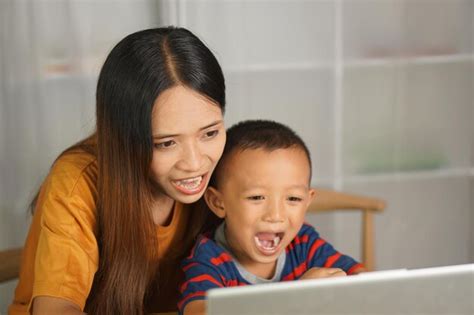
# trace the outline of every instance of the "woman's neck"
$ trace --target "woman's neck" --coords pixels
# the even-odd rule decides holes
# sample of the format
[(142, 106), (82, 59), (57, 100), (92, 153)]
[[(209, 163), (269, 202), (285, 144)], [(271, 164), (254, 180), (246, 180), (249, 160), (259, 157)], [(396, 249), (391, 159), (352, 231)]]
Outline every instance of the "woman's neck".
[(152, 207), (152, 212), (153, 220), (156, 225), (163, 226), (169, 225), (171, 221), (175, 200), (165, 195), (154, 197), (154, 201)]

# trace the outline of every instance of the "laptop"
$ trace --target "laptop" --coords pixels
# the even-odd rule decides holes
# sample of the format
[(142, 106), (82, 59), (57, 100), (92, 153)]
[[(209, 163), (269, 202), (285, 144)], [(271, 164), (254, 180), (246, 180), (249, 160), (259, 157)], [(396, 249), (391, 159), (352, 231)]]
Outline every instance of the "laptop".
[(474, 264), (407, 270), (403, 269), (368, 273), (347, 277), (285, 282), (217, 289), (213, 289), (208, 292), (208, 301), (207, 306), (209, 315), (245, 315), (256, 314), (260, 315), (301, 314), (463, 314), (470, 315), (474, 314)]

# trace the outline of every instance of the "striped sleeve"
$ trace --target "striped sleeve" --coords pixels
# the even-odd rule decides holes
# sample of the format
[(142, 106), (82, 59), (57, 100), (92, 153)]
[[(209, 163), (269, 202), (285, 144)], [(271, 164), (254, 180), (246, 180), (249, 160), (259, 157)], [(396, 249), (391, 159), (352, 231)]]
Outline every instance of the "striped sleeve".
[(181, 265), (182, 269), (184, 272), (184, 279), (180, 286), (180, 290), (181, 296), (178, 305), (179, 314), (183, 314), (185, 306), (190, 302), (196, 300), (204, 300), (206, 297), (206, 291), (213, 288), (225, 287), (224, 277), (221, 270), (219, 268), (219, 261), (225, 261), (226, 258), (221, 255), (216, 254), (215, 250), (205, 244), (209, 240), (205, 238), (201, 238), (197, 243), (188, 257), (184, 259)]
[(338, 268), (342, 269), (348, 274), (352, 274), (356, 270), (363, 266), (351, 257), (340, 253), (330, 244), (320, 237), (317, 231), (312, 226), (306, 225), (305, 234), (308, 235), (308, 242), (306, 258), (306, 264), (309, 269), (313, 267)]

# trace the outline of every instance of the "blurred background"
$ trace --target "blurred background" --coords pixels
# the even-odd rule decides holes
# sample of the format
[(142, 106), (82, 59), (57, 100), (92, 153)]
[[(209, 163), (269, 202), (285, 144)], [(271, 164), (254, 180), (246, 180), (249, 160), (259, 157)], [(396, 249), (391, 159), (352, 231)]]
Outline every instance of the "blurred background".
[[(300, 133), (310, 148), (314, 163), (313, 185), (382, 198), (389, 204), (385, 212), (376, 216), (376, 269), (427, 267), (474, 262), (474, 0), (135, 0), (0, 0), (0, 250), (23, 245), (30, 220), (27, 207), (56, 156), (64, 149), (92, 132), (95, 124), (95, 87), (100, 68), (111, 48), (125, 35), (141, 29), (171, 24), (187, 27), (202, 39), (216, 55), (224, 69), (228, 94), (227, 126), (244, 119), (255, 118), (273, 119), (287, 124)], [(360, 259), (360, 218), (358, 214), (308, 215), (308, 220), (341, 251)], [(0, 286), (0, 313), (4, 312), (11, 299), (16, 280)]]

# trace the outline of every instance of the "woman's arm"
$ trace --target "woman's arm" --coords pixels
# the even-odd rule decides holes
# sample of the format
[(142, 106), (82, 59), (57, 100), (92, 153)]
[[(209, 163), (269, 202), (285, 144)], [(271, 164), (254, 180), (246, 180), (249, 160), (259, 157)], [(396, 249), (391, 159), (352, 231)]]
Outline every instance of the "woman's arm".
[(206, 313), (206, 305), (204, 300), (195, 300), (190, 302), (185, 306), (183, 314), (186, 315), (205, 315)]
[(37, 296), (32, 302), (32, 308), (31, 313), (34, 315), (57, 315), (84, 315), (79, 306), (67, 300), (59, 298), (54, 297), (42, 296)]
[(91, 164), (91, 158), (84, 154), (67, 154), (56, 161), (41, 189), (35, 210), (35, 214), (23, 255), (23, 273), (20, 278), (20, 282), (24, 282), (22, 287), (29, 289), (22, 296), (28, 297), (23, 303), (30, 304), (30, 312), (37, 314), (81, 314), (88, 296), (98, 266), (99, 254), (95, 232), (96, 228), (95, 183), (96, 177), (95, 164)]

